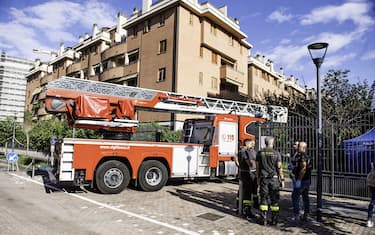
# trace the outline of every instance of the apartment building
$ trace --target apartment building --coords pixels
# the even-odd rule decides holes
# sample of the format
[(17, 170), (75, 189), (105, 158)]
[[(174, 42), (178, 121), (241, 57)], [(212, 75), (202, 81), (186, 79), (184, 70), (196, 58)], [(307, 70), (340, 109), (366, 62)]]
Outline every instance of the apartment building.
[[(142, 0), (142, 9), (134, 8), (132, 15), (127, 18), (119, 12), (117, 19), (117, 25), (110, 27), (106, 27), (99, 30), (96, 24), (93, 25), (92, 34), (80, 37), (78, 43), (70, 48), (66, 48), (62, 45), (54, 58), (46, 64), (37, 64), (28, 77), (28, 83), (27, 110), (39, 117), (46, 115), (36, 100), (43, 100), (40, 90), (47, 82), (64, 75), (83, 79), (87, 79), (187, 94), (232, 99), (247, 99), (247, 59), (251, 45), (246, 41), (247, 35), (241, 31), (238, 20), (230, 18), (227, 14), (227, 6), (217, 8), (209, 3), (200, 3), (196, 0), (161, 0), (154, 3), (150, 0)], [(187, 116), (180, 114), (152, 113), (140, 111), (137, 118), (142, 122), (157, 121), (180, 125)]]
[(293, 75), (289, 76), (286, 76), (282, 68), (276, 71), (274, 68), (274, 64), (272, 60), (268, 59), (264, 56), (258, 54), (254, 57), (250, 56), (248, 62), (248, 94), (250, 99), (257, 101), (262, 101), (267, 97), (271, 97), (287, 99), (291, 100), (300, 98), (305, 100), (306, 96), (306, 89), (300, 85), (298, 80)]
[(7, 55), (3, 50), (0, 55), (0, 120), (4, 120), (8, 117), (17, 117), (16, 121), (23, 122), (24, 114), (25, 101), (26, 85), (26, 78), (25, 76), (33, 65), (32, 61), (27, 60)]

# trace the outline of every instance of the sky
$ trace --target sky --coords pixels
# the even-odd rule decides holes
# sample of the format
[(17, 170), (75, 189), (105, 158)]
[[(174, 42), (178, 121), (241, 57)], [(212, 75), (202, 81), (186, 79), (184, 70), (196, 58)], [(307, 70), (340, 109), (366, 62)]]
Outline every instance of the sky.
[[(321, 69), (322, 76), (330, 69), (347, 69), (351, 71), (349, 79), (353, 83), (366, 81), (372, 83), (375, 79), (375, 0), (316, 0), (312, 1), (290, 0), (264, 0), (260, 1), (242, 0), (209, 0), (215, 7), (228, 6), (228, 16), (239, 19), (241, 30), (248, 36), (247, 41), (253, 45), (251, 55), (261, 54), (274, 61), (276, 69), (283, 68), (286, 75), (292, 75), (297, 78), (302, 86), (316, 87), (316, 71), (308, 53), (307, 45), (316, 42), (325, 42), (329, 43), (327, 54)], [(122, 11), (127, 16), (131, 15), (132, 9), (136, 7), (141, 8), (141, 0), (56, 0), (52, 1), (34, 0), (0, 0), (0, 50), (6, 51), (10, 55), (34, 60), (36, 58), (47, 59), (46, 55), (32, 53), (32, 49), (57, 50), (60, 43), (64, 42), (66, 46), (74, 46), (78, 41), (78, 37), (86, 32), (91, 34), (92, 24), (97, 23), (99, 27), (115, 25), (117, 13)]]

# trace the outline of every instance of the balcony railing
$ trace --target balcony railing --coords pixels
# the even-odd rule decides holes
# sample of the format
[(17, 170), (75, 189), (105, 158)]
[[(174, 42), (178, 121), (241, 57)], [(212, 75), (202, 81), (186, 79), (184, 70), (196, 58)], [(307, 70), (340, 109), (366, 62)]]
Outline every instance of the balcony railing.
[(73, 64), (68, 66), (67, 69), (66, 74), (69, 75), (73, 73), (77, 72), (81, 70), (81, 63), (79, 62), (77, 62)]
[(113, 45), (112, 47), (106, 50), (102, 53), (102, 59), (103, 61), (118, 55), (123, 54), (127, 51), (127, 43), (121, 43), (119, 44)]
[(52, 74), (49, 74), (47, 75), (43, 77), (42, 77), (40, 82), (41, 86), (43, 86), (49, 82), (53, 80), (53, 78)]
[(133, 63), (126, 66), (121, 66), (108, 69), (101, 74), (100, 79), (102, 81), (108, 81), (117, 78), (123, 77), (130, 74), (138, 73), (139, 71), (139, 69), (138, 62), (134, 63)]
[(225, 81), (241, 87), (244, 85), (246, 77), (245, 78), (245, 73), (234, 69), (233, 67), (226, 65), (220, 67), (220, 78), (227, 80)]

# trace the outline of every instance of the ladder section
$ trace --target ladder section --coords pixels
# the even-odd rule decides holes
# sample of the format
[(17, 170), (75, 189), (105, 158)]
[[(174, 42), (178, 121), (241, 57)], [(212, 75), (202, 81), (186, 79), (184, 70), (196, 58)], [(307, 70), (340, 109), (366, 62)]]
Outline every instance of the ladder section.
[(198, 168), (197, 170), (198, 176), (209, 177), (210, 175), (209, 158), (209, 154), (207, 153), (200, 153), (198, 157)]
[(287, 118), (288, 112), (287, 108), (279, 106), (269, 106), (258, 104), (229, 100), (181, 94), (171, 92), (159, 91), (142, 88), (125, 86), (116, 84), (79, 79), (67, 77), (63, 77), (49, 83), (46, 89), (59, 89), (67, 91), (81, 92), (113, 97), (116, 99), (130, 99), (134, 101), (134, 105), (136, 109), (162, 111), (189, 113), (210, 114), (227, 114), (231, 113), (244, 116), (259, 117), (275, 122), (287, 122)]
[(146, 89), (121, 85), (104, 82), (93, 81), (74, 78), (68, 77), (62, 77), (48, 83), (47, 90), (52, 88), (78, 92), (83, 92), (101, 95), (104, 96), (112, 96), (118, 98), (136, 99), (143, 100), (152, 100), (157, 95), (157, 91)]
[(59, 180), (62, 181), (73, 181), (74, 179), (73, 157), (74, 151), (74, 144), (70, 143), (63, 143), (62, 145), (62, 149), (61, 154), (60, 165)]

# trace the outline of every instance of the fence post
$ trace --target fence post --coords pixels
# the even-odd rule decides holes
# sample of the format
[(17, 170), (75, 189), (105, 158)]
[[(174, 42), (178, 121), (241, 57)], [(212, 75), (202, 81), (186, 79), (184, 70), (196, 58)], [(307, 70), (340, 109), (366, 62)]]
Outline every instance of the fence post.
[(331, 124), (331, 188), (332, 198), (336, 197), (335, 196), (335, 166), (335, 156), (334, 135), (334, 126), (335, 125)]

